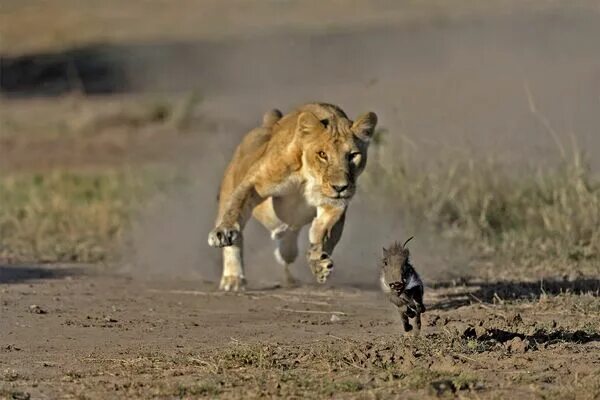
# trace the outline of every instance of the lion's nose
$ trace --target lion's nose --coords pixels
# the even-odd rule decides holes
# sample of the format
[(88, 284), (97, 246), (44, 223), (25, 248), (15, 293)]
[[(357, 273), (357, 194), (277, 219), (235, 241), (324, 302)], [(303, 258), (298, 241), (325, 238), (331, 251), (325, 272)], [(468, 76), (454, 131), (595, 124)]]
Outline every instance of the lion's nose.
[(341, 185), (331, 185), (331, 186), (337, 193), (341, 193), (349, 187), (349, 184), (343, 184)]

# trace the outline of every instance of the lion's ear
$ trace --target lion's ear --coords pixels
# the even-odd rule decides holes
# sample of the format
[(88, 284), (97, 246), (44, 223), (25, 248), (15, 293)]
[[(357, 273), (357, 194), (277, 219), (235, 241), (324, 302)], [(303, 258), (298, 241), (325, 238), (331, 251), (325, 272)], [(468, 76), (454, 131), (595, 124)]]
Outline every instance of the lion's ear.
[(355, 135), (360, 139), (367, 142), (372, 138), (377, 122), (377, 115), (373, 112), (369, 112), (362, 115), (357, 118), (352, 125), (352, 129)]
[(269, 128), (274, 126), (282, 117), (283, 115), (281, 111), (277, 109), (272, 109), (264, 114), (263, 117), (263, 127)]
[(320, 128), (322, 129), (324, 126), (314, 114), (310, 112), (302, 112), (298, 118), (298, 131), (302, 133), (310, 133)]

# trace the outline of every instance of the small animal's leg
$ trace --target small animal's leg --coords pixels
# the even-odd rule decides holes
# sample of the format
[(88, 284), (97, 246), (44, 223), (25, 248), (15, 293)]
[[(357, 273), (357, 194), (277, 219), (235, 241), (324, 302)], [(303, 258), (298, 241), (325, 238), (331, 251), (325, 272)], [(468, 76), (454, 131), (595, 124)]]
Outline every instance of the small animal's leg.
[(277, 235), (272, 235), (276, 241), (277, 245), (275, 252), (275, 257), (278, 263), (284, 267), (285, 279), (285, 284), (288, 286), (295, 286), (297, 283), (290, 270), (290, 265), (296, 260), (298, 253), (298, 246), (297, 244), (298, 234), (297, 230), (288, 229)]
[(414, 304), (415, 302), (415, 308), (418, 314), (419, 313), (423, 313), (427, 310), (426, 309), (423, 302), (423, 287), (424, 286), (420, 285), (415, 292), (413, 296)]
[(421, 313), (418, 311), (417, 310), (415, 318), (416, 330), (419, 331), (421, 330)]
[(408, 314), (405, 312), (407, 311), (399, 310), (401, 317), (403, 325), (403, 328), (405, 332), (410, 332), (413, 328), (410, 323), (409, 320)]
[(340, 208), (330, 207), (328, 208), (319, 208), (317, 212), (317, 216), (313, 221), (309, 233), (309, 240), (310, 244), (307, 256), (309, 267), (319, 283), (324, 283), (333, 269), (334, 264), (331, 255), (342, 234), (345, 217), (345, 208)]
[(232, 245), (223, 248), (223, 272), (219, 288), (225, 291), (237, 291), (244, 290), (245, 285), (245, 281), (243, 263), (243, 238), (240, 234)]

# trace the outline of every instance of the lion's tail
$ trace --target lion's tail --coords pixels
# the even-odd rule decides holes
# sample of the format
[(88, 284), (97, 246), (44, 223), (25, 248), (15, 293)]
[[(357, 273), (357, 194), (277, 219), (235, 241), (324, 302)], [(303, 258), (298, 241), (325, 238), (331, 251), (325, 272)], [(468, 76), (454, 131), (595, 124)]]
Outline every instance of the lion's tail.
[(272, 109), (264, 114), (263, 117), (263, 121), (262, 126), (266, 128), (270, 128), (278, 122), (282, 117), (282, 113), (280, 110), (276, 109)]

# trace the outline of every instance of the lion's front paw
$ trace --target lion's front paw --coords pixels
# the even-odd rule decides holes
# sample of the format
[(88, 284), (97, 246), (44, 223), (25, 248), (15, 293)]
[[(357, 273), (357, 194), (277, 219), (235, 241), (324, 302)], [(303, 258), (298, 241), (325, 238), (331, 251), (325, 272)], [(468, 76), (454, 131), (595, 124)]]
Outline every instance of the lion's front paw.
[(223, 276), (219, 285), (219, 289), (225, 291), (231, 291), (236, 292), (245, 290), (245, 286), (246, 282), (244, 276)]
[(334, 265), (332, 260), (329, 255), (325, 253), (321, 253), (320, 257), (317, 259), (309, 259), (309, 264), (310, 268), (318, 283), (325, 283), (328, 277), (332, 271)]
[(222, 247), (231, 246), (240, 235), (240, 230), (236, 223), (236, 226), (229, 227), (224, 225), (219, 225), (209, 233), (208, 240), (208, 244), (213, 247)]

